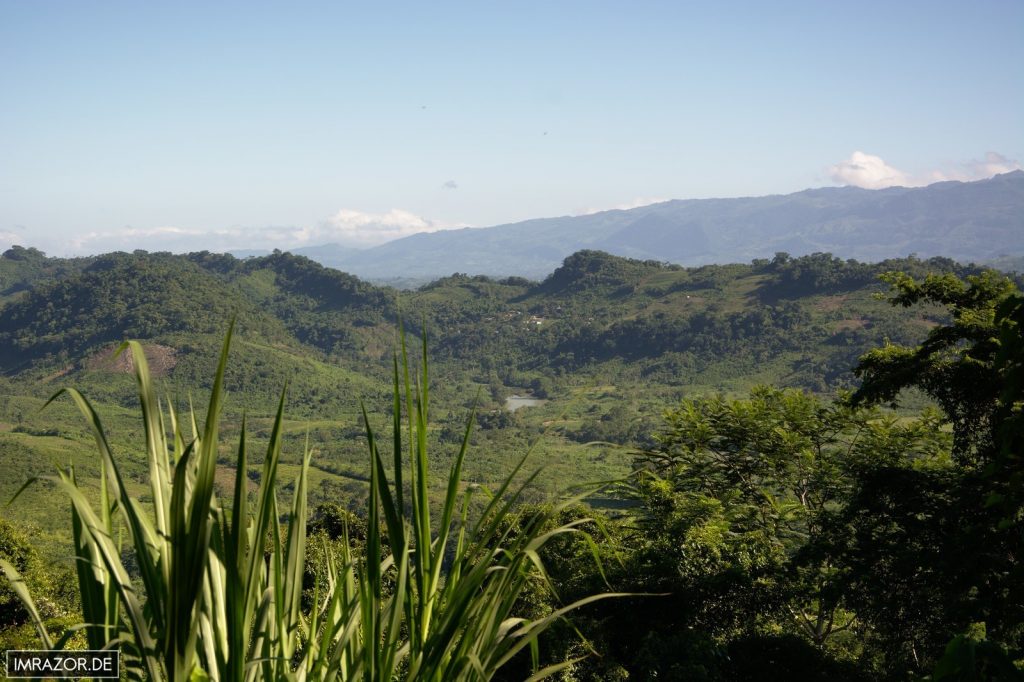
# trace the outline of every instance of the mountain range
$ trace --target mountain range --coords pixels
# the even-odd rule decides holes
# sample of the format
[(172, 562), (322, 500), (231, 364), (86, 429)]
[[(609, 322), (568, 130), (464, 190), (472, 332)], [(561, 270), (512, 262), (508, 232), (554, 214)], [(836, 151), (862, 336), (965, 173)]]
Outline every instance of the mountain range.
[(371, 280), (428, 280), (454, 273), (541, 278), (554, 271), (567, 256), (581, 249), (601, 250), (619, 256), (692, 266), (715, 263), (746, 262), (784, 252), (797, 256), (826, 251), (842, 258), (873, 261), (910, 255), (955, 257), (962, 262), (982, 262), (1024, 255), (1024, 171), (1016, 171), (975, 182), (943, 182), (917, 188), (895, 187), (875, 191), (853, 187), (810, 189), (792, 194), (742, 198), (674, 200), (627, 210), (613, 210), (584, 215), (537, 219), (511, 224), (416, 234), (361, 251), (334, 244), (292, 250), (319, 262)]

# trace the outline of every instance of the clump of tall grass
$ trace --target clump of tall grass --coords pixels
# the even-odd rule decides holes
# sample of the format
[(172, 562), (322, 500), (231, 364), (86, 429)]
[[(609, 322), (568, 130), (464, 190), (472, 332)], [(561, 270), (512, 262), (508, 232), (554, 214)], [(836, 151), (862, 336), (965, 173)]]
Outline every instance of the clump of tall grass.
[[(225, 368), (231, 340), (230, 328), (222, 349), (204, 421), (200, 425), (193, 410), (185, 417), (158, 401), (141, 346), (129, 341), (120, 351), (132, 353), (144, 427), (152, 503), (151, 510), (129, 495), (99, 417), (87, 398), (74, 389), (64, 389), (90, 424), (102, 465), (98, 509), (89, 501), (69, 469), (54, 478), (71, 502), (71, 524), (86, 640), (91, 649), (120, 648), (130, 676), (159, 680), (207, 679), (240, 682), (261, 679), (318, 680), (486, 680), (523, 650), (533, 651), (534, 680), (549, 676), (572, 662), (536, 669), (539, 634), (572, 609), (610, 594), (591, 596), (532, 621), (516, 616), (516, 603), (532, 574), (547, 578), (539, 551), (553, 536), (576, 532), (582, 520), (541, 532), (558, 508), (508, 523), (517, 514), (516, 501), (532, 477), (514, 486), (524, 459), (484, 503), (482, 513), (469, 515), (471, 490), (463, 490), (460, 477), (473, 418), (449, 472), (438, 518), (431, 518), (427, 448), (428, 381), (425, 339), (420, 370), (411, 378), (404, 337), (394, 361), (390, 467), (385, 464), (378, 437), (364, 408), (370, 475), (365, 554), (357, 557), (345, 543), (339, 560), (327, 552), (326, 580), (315, 585), (311, 609), (301, 606), (306, 545), (308, 449), (304, 456), (283, 532), (277, 488), (285, 398), (281, 395), (263, 463), (261, 488), (252, 500), (247, 490), (248, 449), (243, 418), (230, 505), (218, 498), (214, 487)], [(75, 630), (53, 640), (20, 577), (6, 562), (2, 568), (27, 608), (45, 649), (61, 649)], [(132, 556), (139, 576), (138, 587), (126, 565), (125, 556)], [(121, 552), (124, 539), (132, 552)]]

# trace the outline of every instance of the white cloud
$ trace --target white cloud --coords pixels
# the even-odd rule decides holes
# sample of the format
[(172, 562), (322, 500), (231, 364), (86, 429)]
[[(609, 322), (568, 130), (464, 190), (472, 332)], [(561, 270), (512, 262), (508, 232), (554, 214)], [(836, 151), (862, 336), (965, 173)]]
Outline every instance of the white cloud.
[[(214, 232), (210, 233), (171, 226), (163, 226), (148, 228), (137, 228), (129, 226), (121, 229), (89, 232), (70, 241), (70, 252), (78, 254), (85, 253), (97, 253), (115, 250), (130, 250), (141, 248), (152, 251), (167, 250), (178, 251), (183, 249), (188, 250), (190, 242), (208, 242), (210, 237), (223, 236), (223, 233)], [(208, 248), (196, 245), (197, 249)]]
[(915, 184), (909, 178), (907, 174), (889, 165), (880, 157), (859, 151), (855, 151), (850, 158), (829, 168), (829, 175), (834, 182), (869, 189), (878, 189), (894, 186), (911, 186)]
[(432, 232), (464, 226), (445, 224), (430, 220), (401, 209), (394, 209), (382, 214), (366, 213), (348, 209), (342, 209), (320, 226), (319, 230), (315, 231), (317, 239), (335, 242), (350, 246), (363, 247), (373, 246), (421, 232)]
[(990, 178), (995, 175), (1021, 169), (1021, 164), (996, 152), (987, 152), (983, 160), (975, 159), (954, 164), (951, 168), (933, 170), (919, 175), (912, 175), (891, 166), (880, 157), (859, 151), (855, 151), (850, 158), (828, 168), (829, 177), (836, 183), (870, 189), (878, 189), (895, 186), (917, 187), (936, 182), (952, 180), (967, 182)]
[[(280, 248), (285, 250), (328, 243), (336, 243), (355, 248), (365, 248), (421, 232), (430, 232), (466, 226), (444, 223), (427, 219), (405, 210), (395, 209), (379, 214), (343, 209), (317, 225), (304, 227), (292, 226), (236, 227), (212, 230), (204, 230), (171, 226), (161, 226), (148, 228), (126, 227), (120, 229), (91, 232), (72, 240), (67, 246), (67, 250), (76, 254), (99, 253), (116, 250), (182, 251), (209, 250), (219, 251)], [(0, 233), (0, 244), (5, 241), (5, 233)]]
[(26, 239), (25, 230), (24, 225), (16, 224), (11, 227), (14, 229), (0, 229), (0, 253), (15, 245), (31, 246), (30, 239)]
[(591, 207), (579, 209), (573, 215), (590, 215), (611, 210), (627, 210), (664, 202), (670, 200), (665, 198), (638, 197), (631, 201), (614, 205), (597, 208)]
[(951, 180), (964, 181), (972, 181), (990, 178), (996, 175), (1022, 169), (1021, 164), (1015, 160), (1006, 157), (996, 152), (988, 151), (983, 159), (974, 159), (958, 164), (951, 170), (941, 170), (933, 171), (929, 177), (932, 182)]

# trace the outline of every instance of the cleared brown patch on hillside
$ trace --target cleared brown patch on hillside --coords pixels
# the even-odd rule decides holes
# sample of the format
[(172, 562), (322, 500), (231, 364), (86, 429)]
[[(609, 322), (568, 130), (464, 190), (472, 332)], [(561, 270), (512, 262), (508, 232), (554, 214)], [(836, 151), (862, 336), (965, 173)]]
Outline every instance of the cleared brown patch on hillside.
[(387, 324), (379, 324), (363, 327), (356, 327), (353, 331), (362, 355), (370, 359), (379, 360), (390, 356), (394, 349), (395, 328)]
[(830, 312), (838, 310), (842, 308), (843, 304), (847, 299), (847, 295), (835, 295), (831, 296), (824, 296), (814, 306), (817, 311)]
[[(84, 368), (91, 370), (121, 373), (132, 373), (134, 369), (134, 361), (130, 352), (124, 352), (116, 357), (114, 356), (117, 346), (112, 345), (87, 357), (83, 363)], [(177, 350), (171, 347), (157, 344), (147, 344), (143, 347), (150, 373), (155, 377), (166, 376), (177, 363)]]

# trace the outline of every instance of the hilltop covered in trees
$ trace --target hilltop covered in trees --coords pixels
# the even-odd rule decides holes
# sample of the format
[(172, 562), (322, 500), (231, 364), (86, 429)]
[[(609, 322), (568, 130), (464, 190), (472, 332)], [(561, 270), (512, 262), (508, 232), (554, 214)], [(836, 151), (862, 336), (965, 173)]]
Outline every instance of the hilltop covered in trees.
[[(91, 434), (62, 406), (36, 410), (58, 385), (77, 383), (109, 416), (113, 442), (134, 495), (146, 489), (147, 470), (134, 453), (140, 433), (131, 413), (133, 382), (121, 369), (92, 361), (126, 336), (139, 336), (175, 353), (157, 381), (179, 405), (207, 384), (225, 316), (236, 315), (239, 335), (226, 376), (228, 437), (237, 435), (239, 412), (246, 411), (253, 444), (267, 442), (277, 391), (289, 381), (288, 409), (303, 421), (284, 422), (282, 467), (294, 473), (303, 441), (313, 445), (309, 468), (310, 532), (335, 549), (350, 525), (357, 550), (366, 520), (349, 514), (367, 503), (368, 479), (356, 400), (363, 399), (373, 418), (390, 409), (390, 368), (397, 320), (428, 334), (433, 424), (423, 435), (442, 467), (454, 460), (470, 406), (478, 409), (461, 480), (490, 487), (531, 447), (547, 467), (524, 497), (539, 509), (568, 485), (612, 478), (620, 480), (582, 506), (544, 512), (552, 528), (579, 520), (587, 535), (560, 535), (541, 552), (554, 592), (537, 579), (519, 597), (517, 610), (534, 619), (583, 596), (609, 590), (665, 595), (606, 600), (580, 610), (541, 638), (541, 663), (573, 662), (565, 679), (915, 679), (957, 679), (968, 664), (986, 679), (1014, 679), (1013, 662), (1024, 654), (1021, 510), (1022, 301), (1018, 281), (945, 259), (857, 263), (821, 254), (694, 269), (580, 251), (542, 282), (454, 275), (410, 293), (379, 287), (286, 253), (245, 260), (214, 254), (117, 254), (65, 263), (22, 249), (0, 259), (6, 302), (0, 310), (0, 356), (4, 370), (0, 446), (5, 465), (0, 492), (8, 498), (27, 479), (71, 462), (87, 490), (97, 491)], [(58, 553), (67, 519), (46, 500), (52, 493), (44, 482), (25, 492), (0, 531), (1, 551), (29, 573), (55, 627), (74, 619), (75, 597), (48, 557)], [(11, 594), (3, 592), (7, 644), (26, 642), (30, 631)], [(259, 455), (244, 473), (221, 461), (222, 491), (240, 478), (261, 483)], [(513, 391), (548, 398), (546, 405), (511, 414), (501, 406)], [(497, 679), (524, 679), (533, 667), (528, 656), (511, 660)], [(323, 553), (312, 553), (308, 579), (325, 571)]]

